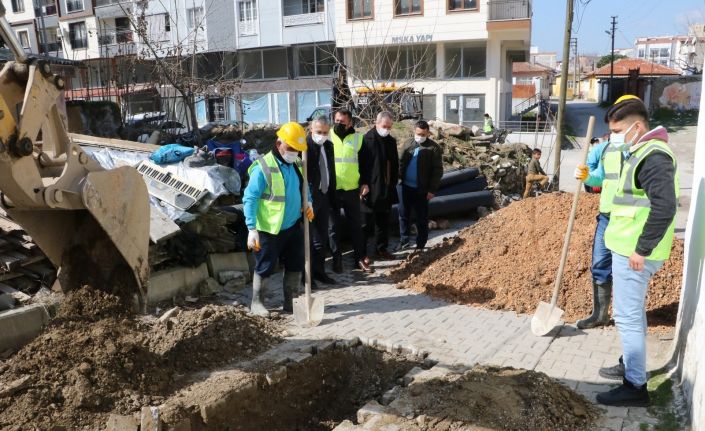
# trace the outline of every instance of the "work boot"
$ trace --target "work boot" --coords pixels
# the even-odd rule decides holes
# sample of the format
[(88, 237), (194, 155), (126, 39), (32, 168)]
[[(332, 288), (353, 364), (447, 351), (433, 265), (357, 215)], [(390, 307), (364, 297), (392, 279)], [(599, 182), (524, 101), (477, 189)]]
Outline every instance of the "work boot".
[(264, 304), (264, 295), (266, 287), (267, 278), (262, 277), (258, 274), (254, 272), (253, 279), (253, 285), (252, 300), (250, 310), (252, 314), (263, 317), (268, 317), (269, 313)]
[(597, 394), (596, 399), (598, 403), (609, 406), (630, 407), (649, 407), (650, 401), (646, 383), (640, 386), (635, 386), (625, 378), (622, 385), (609, 391)]
[(593, 281), (593, 309), (592, 313), (588, 318), (577, 321), (576, 326), (580, 329), (588, 329), (606, 325), (610, 322), (609, 312), (608, 312), (611, 299), (612, 287), (612, 283), (610, 282), (600, 284)]
[(334, 279), (329, 276), (325, 273), (322, 273), (318, 274), (314, 274), (313, 278), (318, 281), (319, 281), (325, 284), (334, 285), (338, 284), (338, 282)]
[(284, 295), (283, 310), (284, 312), (289, 313), (293, 312), (293, 298), (298, 296), (301, 283), (301, 278), (302, 272), (287, 272), (285, 271), (283, 279), (283, 291)]
[(343, 272), (343, 267), (342, 256), (338, 255), (334, 255), (332, 259), (332, 264), (333, 272), (337, 273), (338, 274), (342, 274)]
[(625, 374), (625, 369), (623, 361), (623, 356), (620, 356), (618, 364), (614, 366), (610, 367), (604, 367), (599, 369), (599, 375), (605, 379), (616, 380), (620, 380), (624, 378)]

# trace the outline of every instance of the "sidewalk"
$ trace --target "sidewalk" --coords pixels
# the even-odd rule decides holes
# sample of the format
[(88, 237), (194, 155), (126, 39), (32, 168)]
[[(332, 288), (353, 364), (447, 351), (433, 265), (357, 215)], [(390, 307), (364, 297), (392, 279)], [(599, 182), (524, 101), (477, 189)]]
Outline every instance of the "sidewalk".
[[(454, 304), (431, 298), (427, 295), (396, 288), (385, 276), (384, 267), (377, 267), (377, 273), (367, 276), (359, 272), (334, 275), (341, 283), (333, 288), (313, 292), (315, 296), (325, 298), (325, 320), (317, 327), (309, 329), (299, 328), (290, 320), (290, 338), (314, 339), (359, 337), (364, 340), (376, 339), (378, 344), (384, 346), (398, 344), (428, 351), (432, 358), (446, 364), (460, 363), (469, 364), (480, 363), (530, 369), (543, 372), (561, 381), (594, 401), (596, 393), (610, 388), (610, 382), (599, 377), (598, 370), (602, 366), (615, 364), (621, 352), (618, 334), (614, 327), (583, 331), (571, 325), (562, 326), (545, 337), (535, 337), (530, 330), (531, 316)], [(639, 430), (640, 424), (657, 422), (644, 408), (608, 408), (599, 426), (601, 430)], [(649, 369), (656, 369), (664, 365), (663, 355), (668, 349), (670, 342), (650, 336), (648, 342), (649, 355), (648, 362)], [(267, 293), (267, 304), (271, 307), (281, 306), (281, 288), (277, 287)], [(237, 299), (242, 303), (249, 304), (250, 289), (246, 289)], [(429, 246), (439, 243), (444, 235), (436, 233)], [(281, 286), (281, 275), (277, 274), (270, 286)], [(386, 267), (393, 266), (396, 262), (384, 262)]]

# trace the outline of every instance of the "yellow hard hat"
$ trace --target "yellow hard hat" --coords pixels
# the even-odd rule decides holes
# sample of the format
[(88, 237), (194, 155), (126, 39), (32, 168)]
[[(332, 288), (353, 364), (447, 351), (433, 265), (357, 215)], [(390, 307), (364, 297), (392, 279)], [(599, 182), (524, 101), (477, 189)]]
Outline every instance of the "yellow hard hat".
[(638, 97), (634, 95), (630, 94), (626, 94), (618, 98), (614, 103), (614, 105), (616, 105), (626, 100), (634, 99), (640, 101), (642, 100)]
[(306, 133), (303, 127), (299, 123), (293, 122), (288, 122), (281, 126), (279, 130), (276, 133), (279, 139), (291, 147), (298, 151), (307, 151)]

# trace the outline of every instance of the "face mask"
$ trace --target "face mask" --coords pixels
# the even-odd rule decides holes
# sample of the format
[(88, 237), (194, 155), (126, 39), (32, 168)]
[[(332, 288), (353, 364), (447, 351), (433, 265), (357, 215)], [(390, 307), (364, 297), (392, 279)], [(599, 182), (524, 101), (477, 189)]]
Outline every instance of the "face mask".
[(424, 136), (419, 135), (415, 135), (415, 139), (414, 137), (416, 143), (420, 144), (425, 142), (427, 138)]
[(634, 142), (627, 142), (626, 138), (628, 134), (631, 130), (637, 123), (633, 123), (624, 133), (610, 133), (610, 143), (615, 146), (618, 150), (623, 151), (628, 149)]
[(382, 137), (385, 137), (389, 135), (390, 131), (389, 129), (383, 128), (376, 128), (377, 133)]
[(328, 139), (328, 135), (318, 134), (312, 134), (312, 139), (316, 144), (321, 145)]
[(283, 160), (288, 163), (294, 163), (298, 158), (298, 152), (290, 151), (285, 151), (285, 152), (282, 156)]
[(334, 129), (336, 135), (340, 136), (344, 135), (347, 130), (348, 129), (346, 125), (341, 123), (336, 123)]

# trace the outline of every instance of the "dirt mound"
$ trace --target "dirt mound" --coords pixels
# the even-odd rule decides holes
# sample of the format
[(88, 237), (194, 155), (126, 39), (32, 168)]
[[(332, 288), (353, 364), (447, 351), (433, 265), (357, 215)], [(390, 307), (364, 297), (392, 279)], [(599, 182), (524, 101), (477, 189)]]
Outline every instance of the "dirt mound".
[[(492, 309), (510, 310), (520, 313), (533, 313), (539, 301), (549, 301), (558, 265), (573, 195), (568, 193), (554, 193), (517, 202), (481, 220), (476, 224), (460, 232), (459, 237), (448, 240), (425, 253), (413, 256), (392, 273), (392, 277), (401, 287), (423, 292), (456, 302), (483, 306)], [(599, 203), (599, 195), (583, 195), (580, 200), (558, 304), (565, 312), (564, 318), (568, 323), (584, 317), (592, 311), (592, 280), (590, 271), (592, 243)], [(673, 326), (676, 320), (682, 277), (683, 242), (676, 239), (671, 257), (653, 279), (649, 291), (647, 311), (650, 326)]]
[(5, 362), (0, 364), (0, 430), (46, 429), (58, 424), (69, 429), (101, 429), (108, 413), (130, 414), (138, 411), (142, 406), (159, 404), (171, 393), (185, 384), (185, 372), (253, 356), (269, 347), (277, 338), (277, 329), (270, 324), (246, 315), (244, 310), (227, 307), (208, 306), (199, 310), (185, 311), (167, 322), (135, 317), (115, 296), (87, 287), (67, 294), (56, 318), (45, 332)]
[[(430, 431), (472, 429), (514, 431), (525, 430), (589, 430), (598, 415), (596, 409), (588, 400), (542, 373), (520, 369), (477, 366), (462, 374), (454, 374), (410, 385), (385, 412), (383, 419), (368, 427), (366, 423), (364, 430), (403, 429), (409, 431)], [(391, 424), (399, 426), (394, 429)]]

